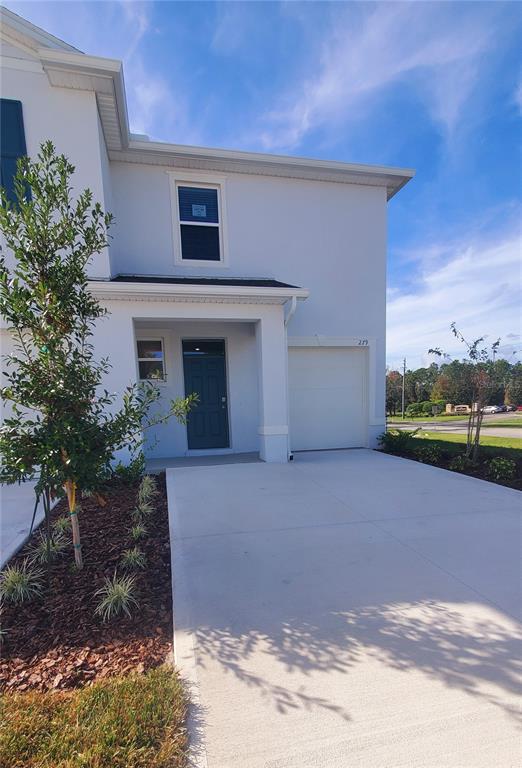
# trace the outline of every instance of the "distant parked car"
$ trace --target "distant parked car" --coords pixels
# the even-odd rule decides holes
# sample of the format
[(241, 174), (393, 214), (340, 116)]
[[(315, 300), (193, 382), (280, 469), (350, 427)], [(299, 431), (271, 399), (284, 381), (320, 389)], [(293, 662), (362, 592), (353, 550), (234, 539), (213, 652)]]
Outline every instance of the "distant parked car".
[(517, 410), (517, 406), (515, 405), (506, 405), (505, 407), (507, 412), (516, 412)]
[(490, 405), (483, 408), (482, 411), (483, 414), (494, 414), (502, 412), (502, 407), (497, 405)]

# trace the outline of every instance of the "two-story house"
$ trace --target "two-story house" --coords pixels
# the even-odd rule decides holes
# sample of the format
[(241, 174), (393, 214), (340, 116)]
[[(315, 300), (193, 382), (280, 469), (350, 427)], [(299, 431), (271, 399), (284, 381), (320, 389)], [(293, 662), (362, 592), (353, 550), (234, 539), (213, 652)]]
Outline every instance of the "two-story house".
[(131, 381), (153, 379), (161, 389), (162, 402), (196, 391), (201, 399), (186, 427), (170, 421), (147, 437), (146, 452), (150, 458), (176, 457), (201, 453), (258, 453), (264, 461), (286, 462), (291, 451), (374, 446), (385, 425), (386, 202), (413, 176), (412, 170), (159, 143), (130, 132), (121, 62), (84, 54), (3, 8), (1, 12), (1, 183), (9, 188), (16, 158), (25, 153), (35, 156), (42, 141), (50, 138), (75, 166), (75, 189), (89, 187), (104, 209), (115, 214), (110, 247), (95, 259), (90, 269), (91, 289), (111, 314), (97, 326), (93, 342), (99, 357), (108, 356), (113, 366), (105, 384), (110, 391), (122, 391)]

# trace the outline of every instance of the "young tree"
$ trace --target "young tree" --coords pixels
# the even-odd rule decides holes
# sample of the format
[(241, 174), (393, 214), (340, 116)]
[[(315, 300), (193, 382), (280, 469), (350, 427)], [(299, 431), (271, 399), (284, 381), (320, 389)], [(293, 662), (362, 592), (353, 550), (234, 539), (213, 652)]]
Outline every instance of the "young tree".
[(515, 405), (522, 405), (522, 363), (517, 363), (513, 365), (506, 383), (505, 392), (505, 400), (506, 404)]
[(402, 394), (402, 375), (397, 371), (391, 370), (393, 371), (387, 371), (386, 378), (386, 408), (388, 415), (395, 416), (397, 411), (400, 407)]
[[(483, 417), (483, 408), (488, 402), (491, 392), (495, 385), (495, 380), (491, 372), (491, 368), (488, 364), (494, 357), (500, 343), (500, 339), (493, 343), (490, 348), (482, 346), (485, 337), (481, 337), (469, 343), (457, 328), (455, 323), (451, 323), (451, 329), (454, 336), (465, 345), (469, 359), (464, 363), (467, 367), (467, 373), (469, 373), (469, 385), (471, 396), (471, 408), (468, 421), (466, 448), (466, 456), (474, 461), (478, 459), (480, 440), (480, 433)], [(439, 348), (429, 350), (430, 354), (447, 357)]]
[(95, 490), (109, 474), (115, 451), (126, 446), (136, 447), (142, 439), (142, 429), (174, 416), (182, 422), (195, 401), (195, 396), (172, 401), (168, 412), (153, 419), (148, 418), (149, 406), (159, 398), (159, 391), (153, 384), (129, 386), (123, 395), (122, 408), (115, 409), (114, 396), (101, 388), (102, 380), (110, 366), (108, 359), (96, 361), (90, 340), (95, 322), (107, 313), (89, 291), (86, 270), (90, 260), (107, 245), (112, 215), (103, 212), (87, 189), (74, 200), (70, 183), (74, 168), (63, 155), (57, 156), (52, 142), (43, 143), (36, 161), (25, 157), (19, 161), (15, 182), (17, 203), (11, 205), (4, 190), (0, 189), (0, 228), (11, 256), (11, 267), (2, 253), (0, 260), (0, 313), (5, 319), (15, 342), (14, 353), (5, 356), (7, 385), (3, 387), (0, 394), (11, 407), (0, 430), (1, 482), (13, 483), (36, 478), (36, 498), (42, 498), (48, 522), (51, 499), (66, 492), (71, 519), (76, 565), (83, 567), (77, 505), (78, 490)]

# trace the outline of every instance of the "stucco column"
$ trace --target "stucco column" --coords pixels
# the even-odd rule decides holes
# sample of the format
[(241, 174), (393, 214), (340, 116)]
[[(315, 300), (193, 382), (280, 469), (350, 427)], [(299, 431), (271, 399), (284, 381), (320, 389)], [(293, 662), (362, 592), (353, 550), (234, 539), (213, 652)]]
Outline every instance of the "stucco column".
[[(125, 389), (137, 381), (134, 323), (133, 325), (132, 308), (127, 302), (102, 302), (109, 310), (109, 315), (97, 321), (93, 334), (92, 342), (97, 360), (108, 358), (111, 367), (102, 380), (101, 389), (116, 394), (113, 409), (118, 410), (122, 405), (122, 395)], [(116, 452), (116, 459), (126, 463), (129, 457), (129, 451), (124, 449)]]
[(287, 390), (287, 350), (283, 306), (273, 304), (256, 324), (256, 338), (258, 361), (259, 401), (259, 442), (261, 459), (267, 462), (286, 462), (288, 458), (288, 413)]

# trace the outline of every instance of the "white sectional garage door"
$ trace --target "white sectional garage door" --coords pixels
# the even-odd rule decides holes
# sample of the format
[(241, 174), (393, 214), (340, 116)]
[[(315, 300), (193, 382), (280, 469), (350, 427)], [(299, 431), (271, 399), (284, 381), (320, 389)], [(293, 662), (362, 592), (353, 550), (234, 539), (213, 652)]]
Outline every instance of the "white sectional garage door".
[(289, 347), (289, 397), (291, 450), (303, 450), (363, 447), (367, 445), (368, 418), (367, 413), (367, 350), (350, 347)]

